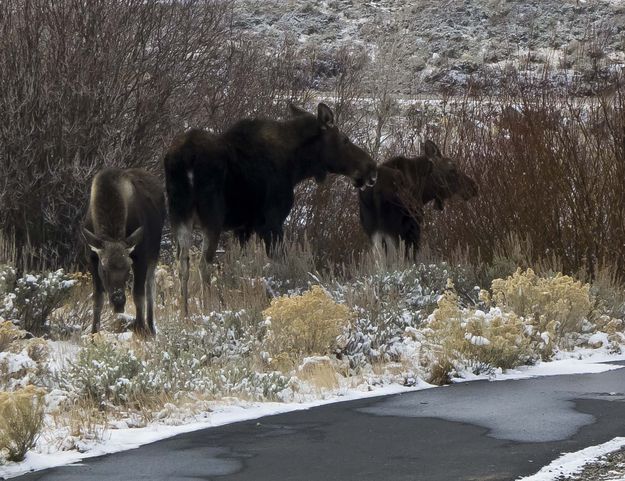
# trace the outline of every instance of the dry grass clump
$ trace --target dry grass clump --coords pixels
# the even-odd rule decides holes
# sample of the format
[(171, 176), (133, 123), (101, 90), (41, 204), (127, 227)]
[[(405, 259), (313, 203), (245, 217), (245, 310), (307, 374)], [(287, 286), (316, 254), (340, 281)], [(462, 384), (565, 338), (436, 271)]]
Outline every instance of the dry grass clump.
[(86, 441), (98, 441), (105, 438), (105, 434), (110, 425), (111, 418), (110, 413), (100, 407), (89, 400), (83, 399), (63, 399), (55, 409), (51, 409), (49, 413), (52, 425), (65, 430), (66, 436), (58, 440), (58, 445), (59, 449), (64, 451), (74, 449), (83, 452), (87, 449), (87, 445)]
[(290, 361), (306, 355), (325, 354), (333, 352), (337, 346), (337, 338), (352, 317), (352, 311), (347, 307), (337, 303), (319, 286), (313, 286), (310, 290), (301, 295), (289, 297), (285, 296), (273, 299), (269, 308), (263, 311), (264, 315), (270, 319), (271, 325), (270, 330), (272, 353), (280, 363)]
[[(622, 347), (625, 343), (625, 320), (611, 317), (608, 315), (603, 315), (598, 317), (595, 321), (596, 331), (607, 334), (607, 341), (609, 342), (610, 350), (617, 353), (622, 352)], [(593, 347), (601, 347), (603, 343), (599, 342), (595, 346), (591, 341), (590, 346)]]
[(590, 295), (590, 286), (560, 273), (550, 277), (539, 277), (531, 268), (524, 271), (519, 269), (512, 275), (505, 279), (497, 279), (492, 282), (492, 298), (496, 305), (506, 310), (511, 311), (527, 320), (531, 320), (533, 326), (541, 332), (546, 332), (557, 341), (569, 333), (578, 333), (582, 331), (584, 321), (591, 315), (593, 308), (593, 301)]
[(3, 452), (8, 461), (22, 461), (27, 451), (33, 447), (43, 426), (45, 390), (31, 385), (13, 392), (0, 392), (0, 452)]
[(0, 390), (14, 390), (22, 388), (30, 384), (43, 385), (49, 373), (49, 368), (47, 363), (49, 356), (49, 348), (47, 342), (40, 338), (26, 338), (27, 332), (19, 329), (10, 322), (0, 323), (0, 343), (3, 347), (0, 351)]
[(339, 387), (338, 378), (335, 363), (329, 356), (314, 356), (305, 358), (297, 370), (297, 377), (313, 386), (320, 392), (335, 389)]
[(16, 325), (9, 321), (0, 322), (0, 352), (6, 351), (13, 342), (26, 336), (27, 332), (18, 328)]

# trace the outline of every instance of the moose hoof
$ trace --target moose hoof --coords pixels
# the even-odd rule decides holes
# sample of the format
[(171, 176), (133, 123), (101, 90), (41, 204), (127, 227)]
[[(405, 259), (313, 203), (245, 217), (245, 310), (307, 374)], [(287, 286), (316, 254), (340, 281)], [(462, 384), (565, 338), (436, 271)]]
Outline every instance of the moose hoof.
[(142, 323), (138, 323), (135, 319), (135, 321), (131, 327), (133, 334), (139, 338), (145, 339), (150, 338), (154, 336), (154, 333)]

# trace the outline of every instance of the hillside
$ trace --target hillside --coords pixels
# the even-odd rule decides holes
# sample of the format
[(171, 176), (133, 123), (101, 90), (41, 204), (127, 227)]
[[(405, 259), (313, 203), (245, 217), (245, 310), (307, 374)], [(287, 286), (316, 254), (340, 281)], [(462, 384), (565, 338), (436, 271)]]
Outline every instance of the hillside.
[(396, 83), (396, 91), (407, 94), (413, 93), (415, 86), (423, 83), (429, 87), (462, 84), (472, 75), (481, 72), (503, 71), (513, 66), (521, 66), (539, 74), (545, 64), (558, 71), (554, 76), (555, 81), (568, 81), (574, 76), (586, 82), (621, 69), (625, 61), (625, 2), (621, 0), (543, 0), (539, 1), (513, 0), (452, 0), (446, 1), (424, 0), (383, 0), (360, 2), (352, 0), (319, 0), (259, 1), (242, 1), (237, 26), (277, 39), (293, 35), (302, 46), (328, 51), (337, 47), (364, 48), (372, 59), (383, 57), (401, 70)]

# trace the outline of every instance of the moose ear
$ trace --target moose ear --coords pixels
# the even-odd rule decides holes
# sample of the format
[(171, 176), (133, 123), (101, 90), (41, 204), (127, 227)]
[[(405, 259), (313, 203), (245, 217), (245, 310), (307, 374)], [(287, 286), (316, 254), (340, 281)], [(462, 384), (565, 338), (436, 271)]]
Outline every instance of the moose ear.
[(432, 141), (430, 140), (426, 140), (424, 144), (422, 144), (422, 148), (426, 156), (431, 159), (441, 158), (442, 156), (441, 152), (437, 145)]
[(141, 241), (143, 238), (143, 227), (141, 226), (134, 231), (131, 235), (126, 238), (125, 242), (128, 249), (128, 253), (131, 253), (134, 249)]
[(334, 127), (334, 115), (331, 109), (327, 105), (323, 103), (319, 103), (318, 108), (318, 121), (321, 129), (325, 129)]
[(291, 116), (293, 117), (297, 117), (301, 116), (310, 115), (307, 111), (299, 107), (298, 107), (292, 103), (289, 103), (289, 111)]
[(85, 239), (91, 250), (97, 253), (103, 249), (104, 245), (103, 241), (93, 233), (85, 227), (83, 227), (82, 231)]

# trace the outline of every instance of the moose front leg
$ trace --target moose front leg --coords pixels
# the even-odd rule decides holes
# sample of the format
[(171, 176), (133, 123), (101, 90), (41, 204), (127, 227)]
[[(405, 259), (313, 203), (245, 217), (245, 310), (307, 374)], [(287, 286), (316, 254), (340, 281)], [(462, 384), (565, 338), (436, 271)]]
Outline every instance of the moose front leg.
[(99, 258), (94, 252), (90, 257), (90, 269), (92, 277), (93, 287), (93, 319), (91, 332), (93, 334), (97, 333), (100, 327), (101, 315), (104, 303), (104, 287), (100, 277), (98, 268), (99, 262)]
[(286, 215), (281, 215), (282, 213), (274, 211), (267, 214), (266, 224), (257, 230), (257, 234), (261, 237), (265, 245), (266, 254), (273, 259), (283, 257), (285, 253), (284, 246), (284, 238), (283, 223), (286, 218)]
[(155, 331), (154, 318), (154, 313), (155, 275), (156, 264), (151, 264), (148, 268), (147, 274), (146, 285), (147, 293), (146, 291), (147, 307), (147, 327), (150, 333), (153, 335), (157, 332)]
[(134, 331), (139, 334), (144, 335), (148, 333), (145, 323), (145, 318), (144, 314), (146, 297), (145, 299), (147, 266), (135, 263), (134, 262), (133, 267), (134, 280), (133, 283), (133, 300), (135, 305), (136, 317), (133, 327)]

